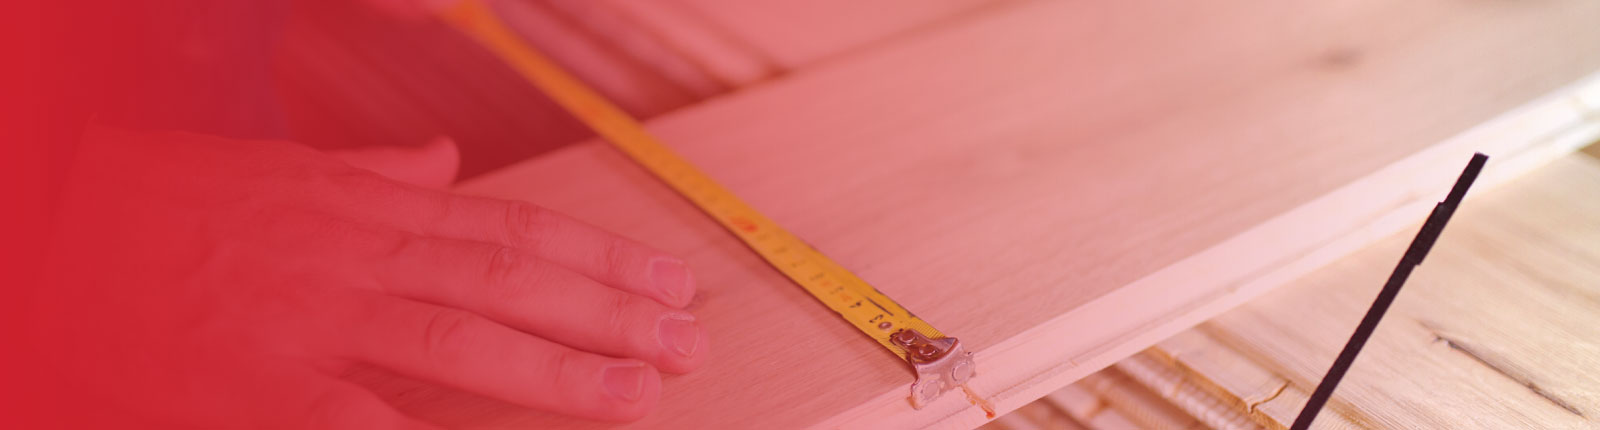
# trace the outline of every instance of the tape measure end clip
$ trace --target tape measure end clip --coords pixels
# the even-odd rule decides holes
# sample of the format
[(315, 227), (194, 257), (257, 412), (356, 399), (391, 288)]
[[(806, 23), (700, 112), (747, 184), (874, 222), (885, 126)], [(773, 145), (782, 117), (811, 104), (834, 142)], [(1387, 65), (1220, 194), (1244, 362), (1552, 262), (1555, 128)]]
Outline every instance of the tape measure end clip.
[(906, 351), (906, 359), (912, 366), (917, 376), (916, 380), (911, 386), (910, 400), (913, 407), (919, 410), (939, 397), (945, 392), (963, 385), (975, 375), (975, 366), (971, 352), (965, 351), (958, 338), (950, 337), (943, 337), (936, 339), (930, 339), (914, 329), (903, 329), (891, 335), (890, 341)]

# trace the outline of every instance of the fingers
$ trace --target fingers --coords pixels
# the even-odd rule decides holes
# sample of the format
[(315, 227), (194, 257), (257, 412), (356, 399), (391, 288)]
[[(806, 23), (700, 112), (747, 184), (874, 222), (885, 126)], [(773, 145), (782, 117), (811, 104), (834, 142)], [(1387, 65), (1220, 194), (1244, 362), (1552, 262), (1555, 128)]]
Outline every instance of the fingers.
[(531, 253), (518, 248), (485, 243), (406, 236), (391, 254), (380, 259), (379, 282), (389, 294), (471, 311), (507, 325), (565, 345), (610, 356), (641, 358), (670, 373), (686, 373), (697, 367), (707, 356), (707, 336), (689, 312), (668, 307), (645, 297), (610, 288), (551, 263), (533, 257)]
[(625, 238), (529, 203), (458, 195), (397, 184), (377, 178), (354, 175), (341, 177), (341, 193), (320, 197), (334, 212), (428, 236), (495, 243), (520, 248), (538, 257), (615, 288), (652, 298), (665, 305), (682, 308), (687, 305), (695, 294), (695, 283), (691, 272), (682, 260)]
[(402, 182), (424, 187), (438, 189), (446, 188), (454, 181), (459, 168), (460, 158), (458, 149), (454, 142), (447, 137), (439, 137), (424, 146), (415, 148), (391, 147), (362, 148), (356, 149), (328, 151), (329, 154), (355, 167), (373, 171), (385, 177)]
[(349, 301), (340, 304), (354, 312), (343, 313), (342, 327), (351, 329), (347, 341), (333, 346), (354, 358), (414, 376), (537, 409), (599, 420), (618, 421), (641, 419), (659, 400), (660, 376), (654, 368), (639, 360), (611, 358), (575, 350), (522, 333), (469, 312), (380, 295), (360, 294), (353, 290), (332, 300)]
[(550, 210), (527, 203), (492, 199), (463, 197), (454, 200), (452, 212), (427, 229), (426, 234), (496, 243), (516, 247), (597, 281), (625, 291), (653, 298), (666, 306), (685, 307), (695, 294), (694, 280), (685, 263), (680, 259)]

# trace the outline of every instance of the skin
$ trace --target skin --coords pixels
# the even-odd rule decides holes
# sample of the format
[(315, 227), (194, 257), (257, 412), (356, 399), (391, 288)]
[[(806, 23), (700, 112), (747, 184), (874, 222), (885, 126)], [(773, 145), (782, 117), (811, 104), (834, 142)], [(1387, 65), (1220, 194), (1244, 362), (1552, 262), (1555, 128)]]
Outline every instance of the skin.
[(528, 203), (459, 195), (439, 189), (454, 173), (455, 149), (446, 139), (417, 150), (381, 150), (327, 155), (289, 142), (237, 140), (177, 132), (138, 132), (92, 126), (80, 143), (47, 259), (44, 285), (33, 298), (28, 349), (37, 353), (40, 396), (63, 410), (36, 410), (48, 420), (68, 427), (251, 428), (430, 428), (434, 425), (403, 414), (365, 388), (345, 379), (354, 370), (370, 366), (534, 409), (605, 421), (632, 421), (648, 414), (661, 397), (661, 374), (693, 371), (708, 355), (707, 335), (685, 308), (695, 294), (694, 279), (681, 259)]

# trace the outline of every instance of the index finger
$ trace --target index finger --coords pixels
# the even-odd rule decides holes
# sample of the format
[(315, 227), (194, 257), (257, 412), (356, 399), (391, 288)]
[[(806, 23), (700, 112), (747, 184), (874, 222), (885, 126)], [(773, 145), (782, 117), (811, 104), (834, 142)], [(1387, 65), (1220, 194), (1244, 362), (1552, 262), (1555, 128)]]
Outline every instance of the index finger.
[(521, 249), (540, 259), (554, 263), (613, 288), (648, 297), (668, 306), (682, 308), (690, 302), (696, 291), (694, 278), (686, 263), (681, 259), (626, 238), (531, 203), (490, 198), (460, 195), (403, 184), (379, 178), (377, 183), (368, 180), (351, 181), (340, 205), (353, 205), (361, 215), (394, 227), (426, 236), (493, 243)]
[(424, 234), (490, 242), (518, 248), (604, 284), (626, 291), (652, 298), (665, 305), (680, 308), (686, 306), (695, 294), (696, 287), (692, 273), (683, 260), (634, 241), (545, 208), (528, 203), (478, 197), (455, 196), (447, 203), (451, 208), (447, 215), (426, 228)]

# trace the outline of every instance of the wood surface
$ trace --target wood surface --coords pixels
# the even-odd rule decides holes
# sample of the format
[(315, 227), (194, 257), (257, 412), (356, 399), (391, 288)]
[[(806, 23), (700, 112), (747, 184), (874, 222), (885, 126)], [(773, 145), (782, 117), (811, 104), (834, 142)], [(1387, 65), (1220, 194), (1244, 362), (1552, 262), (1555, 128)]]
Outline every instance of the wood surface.
[[(277, 57), (280, 90), (294, 140), (325, 148), (394, 145), (420, 145), (440, 135), (452, 136), (463, 149), (463, 179), (577, 142), (591, 134), (473, 42), (431, 19), (403, 19), (374, 10), (366, 0), (295, 0)], [(861, 50), (1005, 2), (993, 0), (937, 0), (723, 1), (689, 0), (634, 1), (618, 0), (490, 0), (497, 10), (531, 43), (637, 117), (648, 118), (760, 82), (850, 52)]]
[[(1591, 144), (1581, 154), (1566, 157), (1491, 191), (1476, 193), (1447, 229), (1456, 240), (1442, 241), (1425, 262), (1430, 270), (1416, 275), (1402, 294), (1405, 305), (1391, 308), (1376, 341), (1360, 355), (1361, 376), (1347, 377), (1314, 428), (1600, 428), (1600, 342), (1600, 313), (1593, 300), (1600, 293), (1600, 206), (1600, 145)], [(1158, 399), (1133, 403), (1140, 410), (1175, 406), (1212, 429), (1287, 428), (1378, 288), (1361, 282), (1381, 282), (1418, 227), (1412, 227), (1142, 352), (984, 426), (991, 430), (1062, 428), (1097, 428), (1088, 424), (1117, 399), (1097, 392), (1096, 380), (1128, 377), (1157, 394)]]
[[(1470, 429), (1530, 428), (1571, 429), (1600, 427), (1600, 161), (1577, 154), (1537, 170), (1499, 189), (1472, 197), (1414, 275), (1319, 420), (1317, 428), (1437, 428)], [(1411, 236), (1399, 233), (1294, 283), (1158, 345), (1153, 350), (1224, 398), (1248, 399), (1248, 412), (1267, 428), (1284, 428), (1291, 422), (1369, 303)]]
[[(978, 353), (975, 387), (1007, 412), (1421, 218), (1474, 149), (1494, 155), (1485, 183), (1510, 177), (1577, 146), (1576, 135), (1593, 134), (1595, 104), (1573, 95), (1593, 88), (1569, 85), (1600, 69), (1600, 4), (1591, 1), (1404, 3), (1373, 1), (1297, 4), (1253, 0), (1199, 5), (1158, 2), (1017, 2), (867, 51), (857, 51), (764, 84), (650, 120), (654, 132), (751, 203)], [(468, 192), (534, 201), (688, 258), (702, 286), (694, 308), (711, 333), (713, 355), (700, 372), (666, 379), (660, 410), (632, 426), (644, 428), (777, 427), (975, 427), (986, 418), (956, 395), (914, 412), (904, 398), (912, 376), (907, 366), (844, 323), (635, 166), (598, 142), (590, 141), (490, 174), (461, 188)], [(396, 377), (368, 381), (410, 412), (448, 424), (472, 427), (592, 426)]]
[(823, 61), (927, 29), (1007, 3), (1003, 0), (680, 0), (656, 2), (607, 0), (625, 15), (642, 17), (642, 24), (662, 38), (689, 49), (685, 53), (734, 86), (742, 86), (794, 70), (799, 70)]
[(1191, 415), (1169, 396), (1170, 392), (1147, 387), (1119, 368), (1109, 368), (1093, 374), (981, 426), (982, 430), (1252, 430), (1259, 429), (1241, 414), (1228, 415), (1231, 409), (1212, 409), (1205, 415)]
[(462, 150), (461, 177), (472, 177), (593, 135), (471, 40), (439, 23), (425, 20), (406, 22), (380, 14), (362, 1), (336, 0), (296, 1), (278, 53), (279, 85), (293, 140), (322, 148), (422, 145), (441, 135), (453, 137)]

